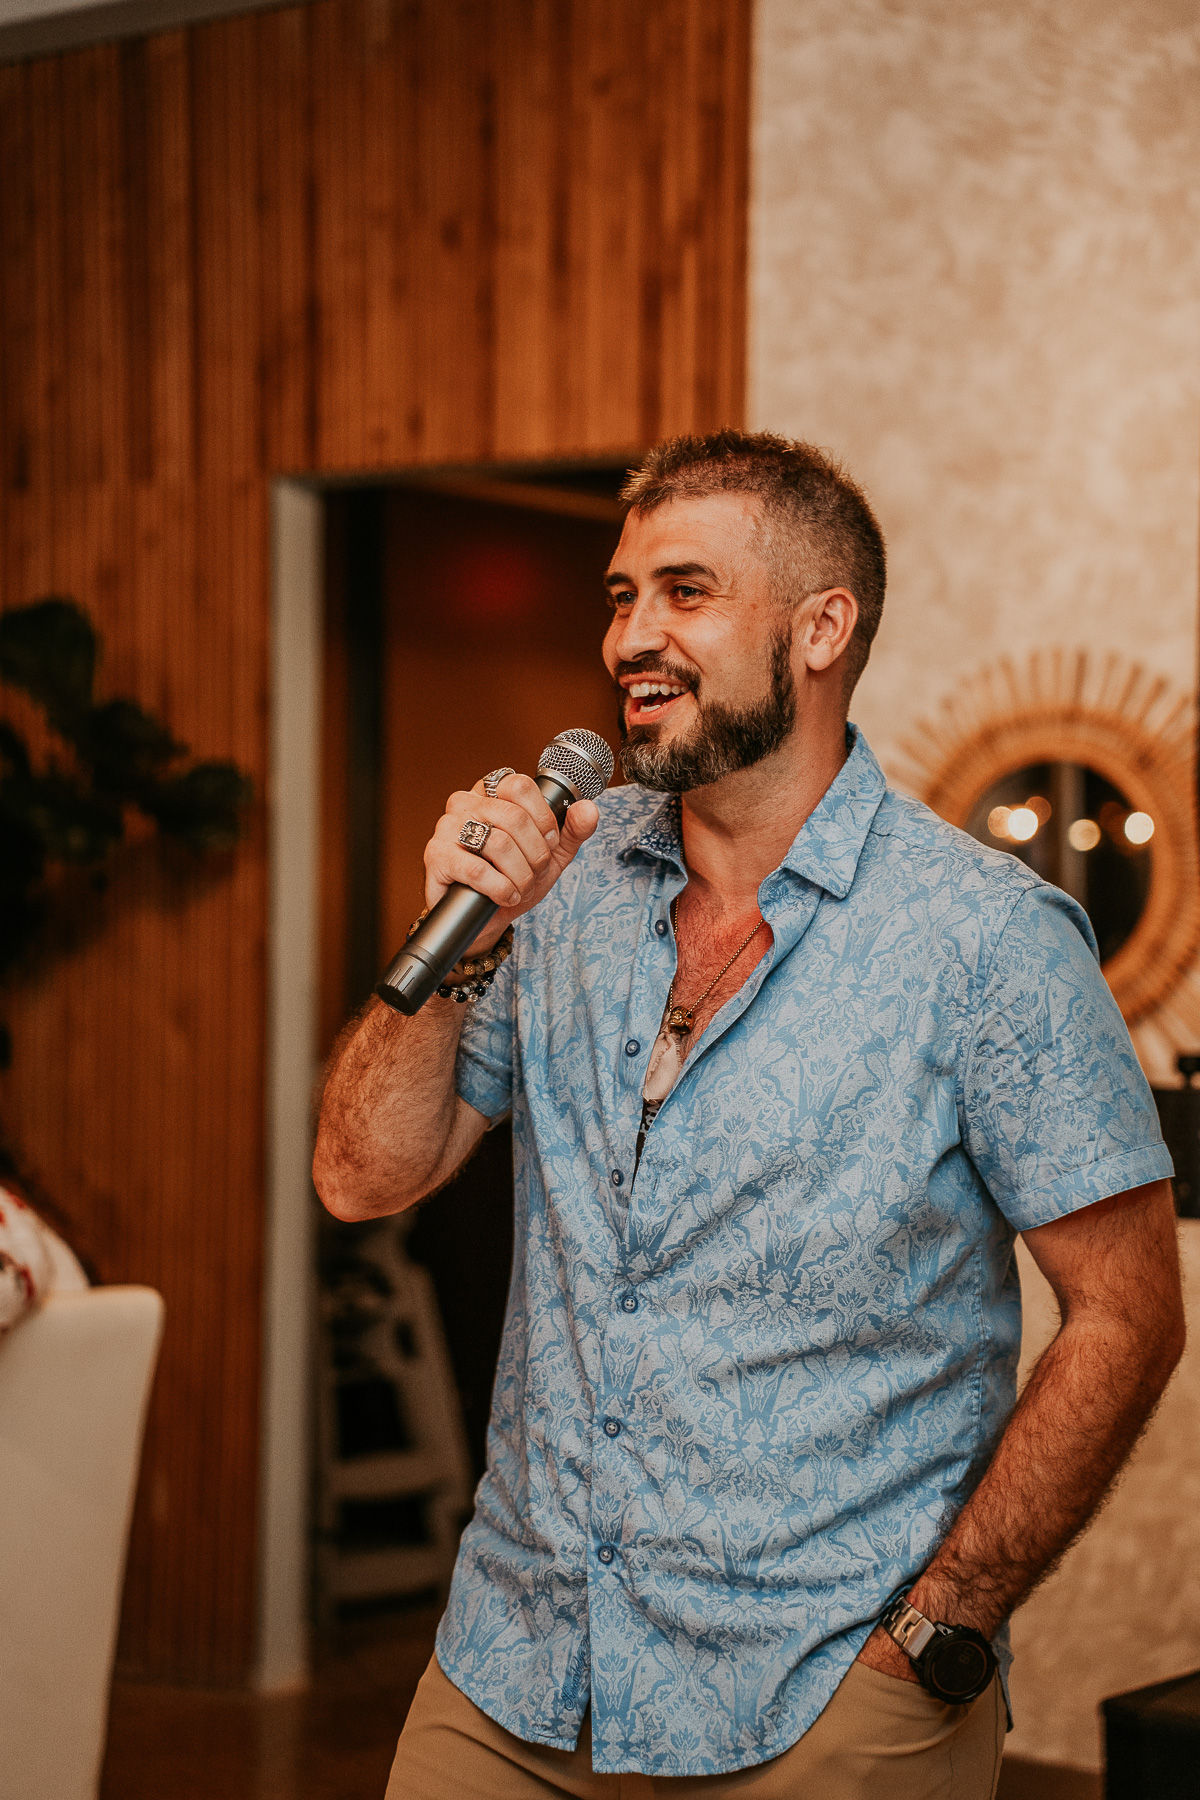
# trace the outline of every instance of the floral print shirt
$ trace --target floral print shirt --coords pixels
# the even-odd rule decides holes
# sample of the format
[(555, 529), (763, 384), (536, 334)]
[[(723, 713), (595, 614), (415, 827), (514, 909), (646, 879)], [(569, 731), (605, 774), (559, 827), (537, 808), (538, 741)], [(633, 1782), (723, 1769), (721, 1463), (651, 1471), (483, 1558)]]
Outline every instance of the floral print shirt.
[(488, 1464), (459, 1556), (436, 1653), (447, 1676), (493, 1719), (524, 1740), (571, 1749), (590, 1700), (595, 1770), (689, 1777), (753, 1766), (787, 1750), (821, 1713), (895, 1589), (918, 1574), (980, 1477), (1013, 1405), (1021, 1322), (1013, 1235), (1171, 1172), (1150, 1093), (1096, 960), (1093, 934), (1079, 906), (1009, 856), (987, 849), (888, 787), (864, 739), (849, 727), (849, 759), (758, 896), (774, 945), (698, 1038), (634, 1160), (646, 1070), (675, 964), (669, 904), (686, 883), (677, 801), (628, 786), (603, 797), (600, 827), (548, 896), (517, 923), (514, 952), (463, 1029), (456, 1089), (487, 1118), (513, 1114), (516, 1204), (514, 1265), (493, 1405)]

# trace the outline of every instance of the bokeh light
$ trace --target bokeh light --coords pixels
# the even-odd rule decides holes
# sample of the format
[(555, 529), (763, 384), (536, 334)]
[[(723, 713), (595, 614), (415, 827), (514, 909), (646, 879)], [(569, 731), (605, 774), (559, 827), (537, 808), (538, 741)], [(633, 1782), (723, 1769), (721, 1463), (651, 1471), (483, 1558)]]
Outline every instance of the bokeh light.
[(1036, 812), (1026, 805), (1011, 810), (1007, 823), (1008, 835), (1017, 842), (1026, 842), (1033, 838), (1039, 828), (1039, 820)]
[(1154, 833), (1155, 827), (1152, 817), (1144, 812), (1136, 811), (1129, 814), (1124, 823), (1124, 835), (1130, 843), (1139, 846), (1149, 842)]
[(1009, 837), (1009, 821), (1012, 809), (1003, 804), (992, 809), (989, 813), (987, 823), (990, 834), (999, 839), (1005, 839)]
[(1071, 824), (1067, 833), (1069, 845), (1078, 852), (1086, 852), (1095, 848), (1100, 841), (1102, 835), (1099, 825), (1091, 818), (1080, 818)]

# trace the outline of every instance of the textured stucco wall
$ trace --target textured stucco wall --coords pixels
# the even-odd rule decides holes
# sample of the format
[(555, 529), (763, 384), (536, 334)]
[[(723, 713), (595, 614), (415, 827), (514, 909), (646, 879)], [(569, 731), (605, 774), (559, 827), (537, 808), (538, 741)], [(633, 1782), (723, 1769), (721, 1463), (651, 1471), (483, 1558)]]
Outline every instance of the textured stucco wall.
[(887, 762), (909, 723), (968, 671), (1000, 655), (1055, 643), (1111, 646), (1143, 661), (1189, 692), (1195, 685), (1200, 429), (1200, 16), (1192, 0), (759, 0), (754, 138), (749, 415), (754, 421), (834, 448), (869, 489), (890, 542), (889, 609), (854, 712)]
[[(1200, 510), (1200, 17), (1193, 0), (758, 0), (751, 261), (750, 420), (833, 448), (870, 491), (890, 543), (891, 583), (885, 623), (852, 712), (889, 765), (909, 727), (981, 664), (1054, 645), (1121, 651), (1192, 695), (1196, 685), (1198, 514)], [(1196, 1411), (1200, 1396), (1193, 1356), (1111, 1508), (1017, 1621), (1016, 1750), (1049, 1761), (1097, 1767), (1096, 1698), (1200, 1665), (1194, 1557), (1184, 1578), (1197, 1515)], [(1197, 1229), (1187, 1226), (1192, 1312), (1200, 1305)], [(1034, 1278), (1029, 1330), (1036, 1336), (1049, 1317)], [(1109, 1599), (1122, 1615), (1118, 1630), (1105, 1630)]]

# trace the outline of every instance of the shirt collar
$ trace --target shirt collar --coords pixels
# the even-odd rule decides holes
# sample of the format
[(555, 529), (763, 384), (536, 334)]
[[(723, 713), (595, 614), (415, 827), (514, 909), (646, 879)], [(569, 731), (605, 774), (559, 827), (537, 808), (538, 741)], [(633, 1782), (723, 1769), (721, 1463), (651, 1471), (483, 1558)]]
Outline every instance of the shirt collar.
[(850, 891), (865, 842), (887, 787), (882, 770), (859, 728), (847, 723), (848, 759), (794, 840), (780, 867), (812, 882), (840, 899)]
[[(860, 855), (887, 786), (882, 770), (858, 726), (847, 724), (848, 759), (814, 811), (804, 823), (779, 867), (810, 882), (843, 899), (852, 885)], [(622, 856), (638, 852), (684, 869), (679, 796), (671, 795), (660, 805), (643, 828), (623, 846)]]

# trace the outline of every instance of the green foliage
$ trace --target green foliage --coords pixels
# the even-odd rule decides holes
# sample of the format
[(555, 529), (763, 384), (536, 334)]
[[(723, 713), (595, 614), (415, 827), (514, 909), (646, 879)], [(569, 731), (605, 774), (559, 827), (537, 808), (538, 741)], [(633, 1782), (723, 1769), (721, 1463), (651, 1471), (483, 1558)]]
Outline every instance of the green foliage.
[[(243, 814), (253, 796), (252, 782), (230, 761), (206, 761), (179, 768), (188, 751), (159, 720), (128, 699), (95, 700), (93, 690), (101, 643), (86, 613), (69, 599), (51, 597), (0, 615), (0, 680), (23, 691), (41, 708), (52, 731), (71, 752), (66, 761), (52, 753), (43, 769), (35, 767), (27, 745), (12, 725), (0, 720), (0, 979), (14, 970), (38, 938), (47, 916), (47, 882), (55, 863), (101, 868), (124, 837), (127, 811), (131, 806), (153, 821), (159, 832), (200, 854), (231, 846), (241, 834)], [(0, 1067), (6, 1063), (7, 1033), (0, 1026)]]

